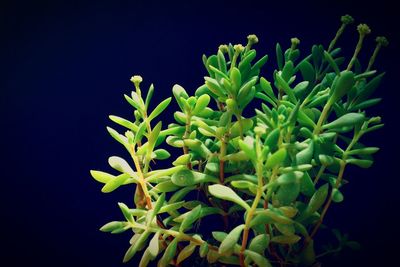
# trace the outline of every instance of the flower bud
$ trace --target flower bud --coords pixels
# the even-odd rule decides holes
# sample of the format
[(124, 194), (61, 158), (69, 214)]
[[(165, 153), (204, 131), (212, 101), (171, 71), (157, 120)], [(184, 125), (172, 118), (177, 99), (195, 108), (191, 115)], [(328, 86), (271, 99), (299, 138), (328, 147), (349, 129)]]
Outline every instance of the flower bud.
[(371, 31), (368, 25), (366, 24), (359, 24), (357, 27), (357, 29), (360, 35), (366, 35), (371, 33)]
[(384, 46), (384, 47), (388, 46), (389, 43), (386, 37), (382, 36), (378, 36), (377, 38), (376, 36), (376, 42), (382, 46)]
[(347, 14), (341, 17), (341, 22), (344, 24), (349, 25), (347, 24), (352, 24), (354, 21), (353, 17)]
[(298, 38), (294, 37), (295, 38), (291, 38), (291, 43), (295, 45), (296, 45), (300, 44), (300, 40)]
[(250, 45), (258, 43), (258, 41), (259, 41), (257, 36), (254, 34), (249, 35), (247, 36), (248, 42)]
[(136, 88), (139, 88), (140, 83), (143, 81), (142, 77), (138, 75), (134, 75), (136, 76), (132, 76), (130, 80), (132, 82), (133, 82)]
[(218, 49), (223, 53), (228, 53), (229, 50), (228, 45), (224, 44), (221, 44)]
[(244, 49), (243, 45), (239, 44), (235, 44), (237, 45), (234, 45), (234, 48), (235, 52), (239, 54), (240, 53), (244, 50)]

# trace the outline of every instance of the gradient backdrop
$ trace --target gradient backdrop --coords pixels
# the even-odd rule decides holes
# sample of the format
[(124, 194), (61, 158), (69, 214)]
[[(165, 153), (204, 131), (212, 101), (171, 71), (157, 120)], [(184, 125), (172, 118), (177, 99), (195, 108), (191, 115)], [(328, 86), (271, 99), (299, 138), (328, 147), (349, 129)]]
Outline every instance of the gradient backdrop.
[[(370, 136), (366, 143), (383, 148), (376, 156), (376, 164), (369, 170), (350, 170), (345, 177), (352, 182), (344, 188), (345, 202), (333, 206), (327, 217), (329, 225), (343, 230), (364, 246), (361, 252), (346, 252), (337, 265), (342, 266), (394, 266), (399, 241), (399, 178), (398, 172), (400, 146), (396, 126), (398, 122), (399, 34), (397, 9), (384, 0), (369, 4), (365, 1), (330, 1), (328, 5), (322, 1), (232, 1), (209, 3), (202, 1), (178, 3), (147, 1), (26, 1), (0, 1), (0, 182), (1, 262), (9, 262), (3, 266), (137, 266), (135, 260), (127, 265), (120, 263), (128, 245), (129, 235), (111, 235), (99, 232), (98, 228), (106, 222), (122, 218), (116, 203), (120, 201), (129, 203), (132, 199), (132, 189), (120, 189), (112, 194), (101, 194), (101, 186), (90, 177), (89, 169), (109, 170), (107, 160), (110, 155), (126, 155), (122, 149), (106, 132), (105, 125), (113, 125), (108, 119), (109, 114), (130, 117), (132, 110), (122, 97), (134, 88), (128, 79), (137, 73), (144, 77), (144, 92), (152, 81), (156, 90), (152, 105), (171, 95), (172, 84), (179, 83), (191, 93), (201, 84), (206, 73), (201, 62), (201, 55), (215, 52), (220, 43), (245, 43), (247, 34), (256, 33), (261, 41), (256, 47), (261, 53), (268, 53), (271, 57), (264, 70), (269, 75), (275, 68), (274, 46), (278, 40), (286, 49), (290, 44), (290, 38), (296, 36), (301, 40), (300, 48), (309, 51), (313, 43), (328, 44), (339, 26), (339, 17), (346, 13), (353, 15), (358, 23), (366, 21), (374, 31), (362, 52), (364, 58), (369, 58), (377, 34), (388, 35), (391, 45), (380, 54), (376, 63), (377, 69), (388, 71), (384, 81), (376, 95), (385, 99), (371, 114), (382, 115), (387, 127)], [(353, 26), (339, 42), (347, 55), (351, 55), (358, 37)], [(171, 121), (174, 104), (163, 114), (164, 126)]]

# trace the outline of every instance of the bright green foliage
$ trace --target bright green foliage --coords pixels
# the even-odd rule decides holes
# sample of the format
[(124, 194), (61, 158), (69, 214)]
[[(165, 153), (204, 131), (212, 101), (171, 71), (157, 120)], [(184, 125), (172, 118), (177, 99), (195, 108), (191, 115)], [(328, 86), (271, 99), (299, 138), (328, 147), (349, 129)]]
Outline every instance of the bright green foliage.
[[(334, 230), (340, 246), (336, 249), (326, 249), (314, 239), (331, 206), (344, 201), (345, 169), (348, 164), (364, 168), (370, 167), (373, 162), (372, 156), (379, 148), (362, 144), (360, 140), (365, 134), (382, 127), (381, 118), (370, 113), (366, 109), (380, 102), (381, 98), (370, 98), (378, 86), (384, 74), (371, 69), (376, 52), (364, 72), (357, 57), (364, 39), (370, 30), (365, 24), (359, 27), (360, 40), (348, 65), (344, 66), (345, 58), (339, 56), (341, 49), (334, 47), (344, 28), (354, 20), (348, 15), (341, 18), (343, 24), (327, 49), (322, 45), (314, 45), (309, 54), (301, 57), (298, 38), (292, 38), (290, 48), (277, 43), (275, 52), (277, 60), (274, 72), (267, 76), (261, 75), (261, 68), (267, 63), (268, 55), (260, 57), (252, 46), (258, 42), (256, 35), (249, 35), (247, 45), (221, 45), (216, 53), (202, 58), (207, 72), (204, 81), (192, 95), (179, 85), (173, 85), (172, 96), (155, 105), (151, 103), (155, 89), (151, 84), (145, 98), (141, 89), (142, 78), (138, 75), (131, 78), (136, 90), (124, 98), (134, 109), (133, 118), (129, 120), (113, 115), (109, 117), (121, 130), (106, 127), (111, 136), (127, 150), (125, 159), (115, 156), (108, 158), (115, 174), (96, 170), (90, 172), (93, 178), (103, 185), (101, 192), (108, 193), (126, 185), (134, 188), (134, 197), (118, 204), (122, 212), (121, 221), (111, 221), (99, 229), (104, 232), (117, 233), (130, 232), (133, 236), (123, 261), (128, 261), (138, 254), (142, 255), (138, 266), (146, 266), (152, 261), (157, 261), (159, 266), (187, 264), (191, 259), (200, 257), (210, 264), (230, 264), (244, 266), (316, 266), (319, 257), (346, 247), (357, 248), (358, 244)], [(166, 125), (160, 122), (161, 113), (166, 112), (171, 101), (176, 101), (179, 107), (174, 113), (175, 122)], [(155, 164), (157, 160), (165, 160), (171, 157), (171, 166), (162, 170)], [(202, 222), (210, 219), (224, 223), (207, 225), (207, 232), (201, 228)], [(181, 154), (172, 153), (172, 149), (181, 150)]]

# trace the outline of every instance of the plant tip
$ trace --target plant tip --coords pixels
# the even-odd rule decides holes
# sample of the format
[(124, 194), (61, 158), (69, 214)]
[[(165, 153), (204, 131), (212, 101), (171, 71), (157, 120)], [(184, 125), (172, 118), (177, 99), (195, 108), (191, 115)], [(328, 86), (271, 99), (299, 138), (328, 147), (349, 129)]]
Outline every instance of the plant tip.
[(237, 44), (233, 46), (235, 47), (234, 48), (235, 52), (239, 54), (240, 53), (244, 50), (244, 48), (242, 44)]
[(345, 16), (344, 14), (341, 18), (341, 22), (344, 24), (349, 25), (347, 24), (352, 24), (354, 21), (353, 17), (347, 14)]
[(139, 75), (135, 75), (131, 77), (130, 81), (133, 83), (134, 83), (135, 87), (138, 88), (140, 84), (143, 80), (141, 76)]
[(224, 44), (221, 44), (218, 49), (223, 53), (228, 53), (229, 50), (228, 45)]
[(357, 29), (360, 35), (366, 35), (371, 33), (371, 31), (368, 25), (366, 24), (359, 24), (357, 27)]
[(298, 38), (294, 37), (295, 38), (291, 38), (291, 43), (292, 45), (297, 46), (299, 43), (300, 45), (300, 40)]
[(388, 46), (389, 42), (386, 37), (382, 36), (378, 36), (377, 38), (376, 36), (376, 42), (381, 45), (385, 47)]
[(253, 44), (259, 43), (257, 42), (259, 41), (257, 36), (255, 34), (251, 34), (247, 36), (248, 42), (248, 43), (252, 45)]

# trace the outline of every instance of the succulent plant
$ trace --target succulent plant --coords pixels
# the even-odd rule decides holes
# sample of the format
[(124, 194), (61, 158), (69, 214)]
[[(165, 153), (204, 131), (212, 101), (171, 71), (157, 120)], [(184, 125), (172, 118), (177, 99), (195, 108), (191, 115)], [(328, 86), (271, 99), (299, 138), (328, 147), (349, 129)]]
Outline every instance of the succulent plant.
[[(112, 121), (125, 128), (126, 132), (121, 134), (112, 128), (106, 127), (111, 136), (127, 149), (129, 160), (115, 156), (109, 157), (109, 164), (117, 174), (91, 170), (92, 177), (103, 184), (102, 192), (109, 193), (124, 185), (135, 187), (134, 203), (119, 203), (124, 219), (107, 223), (99, 230), (114, 233), (130, 232), (132, 237), (123, 261), (127, 262), (140, 250), (142, 255), (139, 266), (147, 266), (150, 261), (158, 261), (158, 266), (180, 265), (188, 260), (199, 266), (201, 261), (211, 264), (253, 265), (262, 266), (311, 265), (316, 263), (318, 258), (347, 246), (356, 248), (357, 244), (333, 229), (340, 243), (337, 248), (324, 248), (313, 241), (332, 203), (342, 202), (344, 198), (342, 190), (345, 183), (345, 169), (349, 164), (368, 169), (373, 162), (372, 155), (379, 150), (361, 143), (365, 135), (382, 127), (381, 118), (368, 113), (366, 109), (380, 102), (381, 98), (370, 98), (385, 74), (371, 69), (378, 52), (388, 41), (383, 37), (377, 37), (377, 46), (365, 71), (358, 59), (364, 39), (371, 31), (365, 23), (358, 26), (359, 38), (355, 51), (347, 66), (339, 48), (334, 47), (346, 27), (353, 22), (353, 18), (348, 15), (341, 17), (342, 24), (327, 50), (321, 45), (313, 45), (310, 55), (300, 58), (299, 39), (292, 38), (290, 47), (284, 51), (280, 44), (276, 45), (277, 66), (269, 80), (259, 74), (268, 59), (267, 54), (256, 61), (256, 51), (253, 47), (258, 41), (257, 35), (249, 35), (247, 45), (220, 45), (215, 55), (203, 56), (203, 62), (208, 75), (192, 97), (182, 86), (173, 85), (172, 93), (180, 109), (174, 113), (175, 122), (164, 128), (161, 121), (155, 122), (168, 106), (173, 98), (167, 98), (150, 111), (149, 106), (155, 87), (150, 86), (144, 99), (141, 88), (142, 78), (134, 75), (131, 80), (136, 90), (124, 97), (135, 110), (132, 121), (115, 116), (109, 116)], [(182, 153), (173, 153), (172, 167), (158, 169), (154, 162), (172, 157), (166, 149), (159, 147), (165, 142)], [(198, 227), (209, 216), (216, 222), (200, 231)]]

